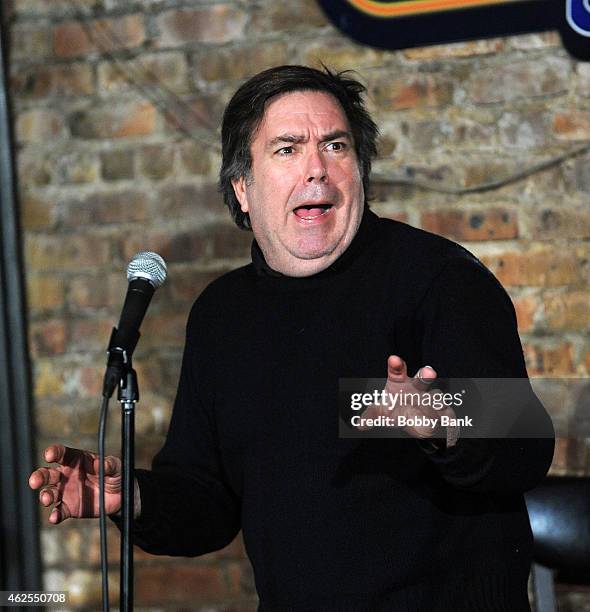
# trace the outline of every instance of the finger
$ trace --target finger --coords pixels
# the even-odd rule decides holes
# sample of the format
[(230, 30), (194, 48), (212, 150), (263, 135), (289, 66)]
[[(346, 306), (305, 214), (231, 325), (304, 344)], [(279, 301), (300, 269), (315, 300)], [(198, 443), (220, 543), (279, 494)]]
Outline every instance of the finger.
[(54, 485), (60, 482), (61, 474), (58, 469), (42, 467), (34, 471), (29, 478), (29, 486), (33, 489), (37, 489), (43, 486), (50, 485)]
[(51, 513), (49, 517), (49, 522), (53, 524), (57, 524), (64, 521), (71, 516), (68, 508), (65, 504), (58, 502), (58, 505), (55, 506)]
[(39, 494), (39, 500), (42, 505), (47, 507), (48, 506), (59, 501), (59, 493), (57, 487), (51, 486), (42, 489)]
[(54, 462), (62, 464), (64, 459), (66, 455), (66, 447), (61, 444), (57, 444), (49, 446), (45, 449), (44, 454), (45, 461), (49, 463), (54, 463)]
[(388, 380), (396, 382), (404, 382), (407, 378), (407, 367), (405, 361), (400, 357), (396, 355), (390, 355), (387, 362), (388, 370)]
[[(104, 464), (105, 476), (116, 476), (120, 475), (122, 466), (121, 461), (118, 457), (112, 456), (107, 456), (104, 460)], [(98, 474), (99, 466), (99, 459), (100, 458), (96, 457), (93, 462), (93, 469), (95, 474)]]
[(419, 369), (414, 378), (415, 386), (420, 389), (429, 389), (431, 385), (435, 382), (437, 378), (437, 374), (435, 370), (430, 366), (424, 366)]

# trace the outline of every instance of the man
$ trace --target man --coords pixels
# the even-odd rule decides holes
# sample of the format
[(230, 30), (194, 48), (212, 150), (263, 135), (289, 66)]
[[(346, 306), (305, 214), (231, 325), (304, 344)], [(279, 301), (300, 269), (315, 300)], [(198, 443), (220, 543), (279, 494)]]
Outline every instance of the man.
[[(200, 296), (191, 312), (178, 392), (166, 442), (149, 471), (137, 470), (135, 542), (151, 553), (195, 556), (226, 546), (242, 528), (260, 599), (260, 610), (374, 611), (529, 610), (526, 587), (531, 560), (531, 534), (522, 493), (543, 479), (552, 459), (553, 439), (457, 439), (457, 428), (407, 426), (401, 439), (351, 439), (338, 437), (338, 379), (387, 377), (388, 392), (413, 391), (426, 398), (431, 379), (461, 377), (527, 378), (512, 305), (497, 281), (471, 254), (452, 242), (396, 222), (377, 218), (368, 208), (366, 198), (377, 130), (362, 103), (363, 86), (343, 76), (299, 66), (283, 66), (258, 74), (240, 88), (227, 107), (222, 128), (223, 159), (219, 183), (237, 226), (253, 229), (252, 263), (215, 280)], [(29, 480), (44, 505), (56, 504), (49, 518), (55, 524), (71, 516), (97, 516), (96, 455), (55, 445), (46, 450), (45, 459), (60, 466), (36, 470)], [(119, 510), (119, 459), (107, 458), (107, 512), (114, 514)], [(545, 423), (548, 418), (538, 401), (512, 408)], [(426, 403), (399, 410), (431, 417), (440, 414)], [(378, 415), (384, 410), (374, 405), (363, 414)], [(440, 412), (454, 417), (452, 406)]]

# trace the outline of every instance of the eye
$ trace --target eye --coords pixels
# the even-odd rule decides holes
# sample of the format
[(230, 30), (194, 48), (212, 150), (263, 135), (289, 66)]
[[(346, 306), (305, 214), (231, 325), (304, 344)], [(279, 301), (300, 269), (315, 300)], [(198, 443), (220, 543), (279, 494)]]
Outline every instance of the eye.
[(346, 143), (338, 141), (334, 142), (331, 142), (326, 145), (326, 149), (330, 151), (344, 151), (347, 147)]
[(294, 151), (294, 147), (292, 146), (284, 146), (286, 147), (282, 147), (276, 151), (274, 152), (278, 155), (283, 156), (287, 156), (293, 153)]

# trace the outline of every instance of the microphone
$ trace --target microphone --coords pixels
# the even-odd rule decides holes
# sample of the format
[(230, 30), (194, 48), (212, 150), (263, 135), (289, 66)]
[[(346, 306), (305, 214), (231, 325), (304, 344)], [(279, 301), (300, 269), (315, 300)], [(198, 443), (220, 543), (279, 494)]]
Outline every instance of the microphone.
[(110, 397), (120, 380), (123, 369), (131, 363), (131, 357), (140, 337), (139, 329), (155, 290), (164, 283), (167, 273), (167, 267), (162, 257), (155, 252), (140, 252), (133, 257), (127, 266), (127, 277), (129, 285), (118, 325), (113, 329), (109, 343), (107, 366), (103, 387), (103, 397)]

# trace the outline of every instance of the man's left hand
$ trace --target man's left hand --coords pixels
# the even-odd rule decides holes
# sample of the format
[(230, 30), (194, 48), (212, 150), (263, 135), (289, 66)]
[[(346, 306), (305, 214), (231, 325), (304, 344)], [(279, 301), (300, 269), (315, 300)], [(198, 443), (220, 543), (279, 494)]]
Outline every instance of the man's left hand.
[[(442, 416), (447, 416), (453, 420), (456, 416), (454, 410), (450, 407), (443, 407), (439, 410), (433, 408), (433, 402), (424, 396), (441, 392), (433, 387), (437, 377), (436, 371), (431, 366), (422, 366), (413, 377), (408, 376), (407, 366), (404, 360), (396, 355), (390, 355), (387, 361), (387, 381), (384, 390), (388, 397), (393, 397), (397, 394), (398, 398), (407, 397), (405, 394), (420, 394), (420, 400), (415, 402), (414, 395), (409, 403), (398, 401), (392, 409), (390, 405), (376, 404), (368, 406), (362, 415), (363, 419), (381, 416), (393, 417), (396, 423), (400, 421), (399, 416), (418, 421), (418, 424), (405, 425), (404, 429), (410, 436), (423, 439), (439, 435), (445, 428), (440, 425)], [(358, 430), (368, 430), (369, 426), (358, 426)], [(417, 420), (413, 417), (423, 417)]]

